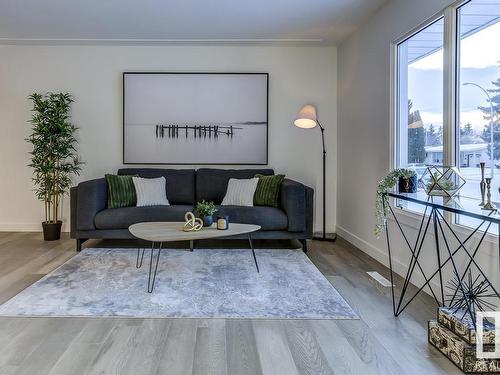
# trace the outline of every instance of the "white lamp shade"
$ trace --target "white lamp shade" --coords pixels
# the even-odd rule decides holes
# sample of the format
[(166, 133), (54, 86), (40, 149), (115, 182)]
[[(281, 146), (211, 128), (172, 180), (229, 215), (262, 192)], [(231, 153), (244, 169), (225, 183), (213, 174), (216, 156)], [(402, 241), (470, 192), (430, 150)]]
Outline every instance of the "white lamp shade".
[(298, 115), (295, 121), (294, 120), (294, 125), (300, 128), (303, 128), (308, 129), (313, 128), (317, 126), (317, 116), (315, 107), (311, 105), (306, 105), (300, 110)]

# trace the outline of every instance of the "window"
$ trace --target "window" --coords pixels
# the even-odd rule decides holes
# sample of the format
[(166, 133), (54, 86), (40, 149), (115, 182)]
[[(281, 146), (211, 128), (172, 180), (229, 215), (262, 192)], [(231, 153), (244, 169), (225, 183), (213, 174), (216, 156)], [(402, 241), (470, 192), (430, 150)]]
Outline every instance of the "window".
[[(461, 191), (462, 195), (473, 197), (480, 197), (479, 181), (481, 181), (480, 162), (485, 162), (485, 175), (492, 178), (492, 187), (491, 191), (493, 201), (500, 203), (500, 194), (498, 188), (500, 180), (500, 130), (497, 116), (500, 110), (500, 1), (473, 0), (460, 6), (457, 11), (457, 42), (458, 46), (457, 63), (458, 82), (457, 86), (458, 94), (458, 112), (456, 126), (456, 133), (459, 140), (457, 150), (457, 164), (468, 182)], [(473, 226), (477, 222), (469, 218), (457, 217), (457, 221), (461, 224)]]
[[(484, 162), (486, 166), (485, 177), (492, 177), (492, 198), (500, 205), (500, 103), (500, 0), (471, 0), (458, 2), (443, 11), (422, 27), (396, 43), (394, 106), (395, 132), (395, 167), (413, 167), (420, 176), (425, 169), (426, 164), (454, 165), (460, 168), (467, 182), (460, 194), (475, 198), (481, 198), (479, 183), (481, 179), (480, 163)], [(470, 219), (459, 218), (460, 224), (474, 225)]]
[(442, 17), (397, 45), (398, 62), (397, 69), (397, 90), (398, 94), (397, 111), (397, 131), (399, 140), (397, 154), (398, 166), (414, 168), (420, 176), (424, 172), (426, 164), (443, 164), (443, 93), (444, 71), (442, 52), (444, 41), (444, 20)]
[[(456, 131), (460, 141), (458, 149), (459, 165), (465, 178), (475, 184), (466, 184), (463, 193), (469, 196), (478, 196), (477, 187), (481, 179), (479, 163), (484, 161), (486, 165), (486, 177), (493, 177), (493, 185), (497, 185), (500, 180), (500, 134), (494, 113), (500, 113), (500, 18), (500, 1), (469, 1), (458, 9), (458, 27), (459, 39), (458, 70), (459, 112)], [(494, 188), (493, 199), (500, 201), (498, 190)], [(493, 143), (493, 153), (490, 151)]]

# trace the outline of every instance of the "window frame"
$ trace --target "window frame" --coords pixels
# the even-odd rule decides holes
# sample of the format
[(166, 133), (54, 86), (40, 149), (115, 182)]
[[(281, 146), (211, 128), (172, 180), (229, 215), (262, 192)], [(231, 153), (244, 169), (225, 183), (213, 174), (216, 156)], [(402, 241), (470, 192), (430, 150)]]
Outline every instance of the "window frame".
[[(400, 137), (399, 114), (399, 107), (398, 103), (400, 99), (399, 90), (399, 59), (398, 46), (439, 20), (443, 18), (444, 24), (443, 69), (443, 165), (457, 165), (460, 159), (459, 140), (460, 133), (457, 121), (459, 117), (459, 74), (460, 50), (459, 27), (460, 23), (459, 16), (459, 9), (473, 0), (458, 0), (447, 7), (428, 18), (421, 23), (392, 42), (390, 48), (390, 122), (391, 126), (390, 135), (390, 142), (389, 169), (397, 168), (399, 161), (399, 141)], [(459, 224), (454, 213), (445, 213), (446, 218), (459, 233), (470, 234), (473, 230), (465, 225)], [(417, 230), (416, 221), (421, 219), (422, 213), (402, 208), (401, 212), (409, 218), (408, 225), (414, 221)], [(498, 237), (496, 234), (488, 233), (484, 239), (488, 242), (496, 242)], [(474, 237), (479, 237), (482, 232), (478, 231)]]
[[(442, 19), (446, 22), (445, 15), (445, 10), (437, 13), (420, 24), (391, 43), (391, 90), (390, 94), (391, 100), (390, 118), (391, 128), (391, 133), (390, 140), (391, 144), (390, 169), (398, 167), (399, 156), (399, 149), (400, 129), (398, 121), (400, 115), (399, 112), (399, 102), (400, 98), (399, 83), (400, 70), (399, 65), (399, 45), (403, 43), (428, 27)], [(444, 81), (446, 87), (446, 69), (444, 72)], [(443, 102), (444, 112), (446, 112), (446, 106), (444, 100)], [(444, 47), (446, 49), (446, 34), (445, 32)], [(445, 126), (443, 124), (443, 136), (446, 138), (444, 131)], [(446, 121), (446, 114), (444, 114), (443, 123)], [(467, 2), (471, 0), (461, 0), (461, 2)], [(446, 158), (443, 162), (446, 163)], [(443, 147), (446, 147), (444, 143)]]

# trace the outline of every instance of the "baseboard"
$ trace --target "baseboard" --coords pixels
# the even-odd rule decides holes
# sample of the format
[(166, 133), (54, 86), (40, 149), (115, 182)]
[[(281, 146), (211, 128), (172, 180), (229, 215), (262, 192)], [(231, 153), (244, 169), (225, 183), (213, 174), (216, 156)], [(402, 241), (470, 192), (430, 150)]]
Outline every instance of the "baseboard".
[[(389, 268), (389, 259), (387, 251), (381, 249), (375, 246), (344, 228), (340, 226), (337, 226), (337, 234), (355, 246), (369, 256)], [(408, 270), (408, 265), (404, 262), (398, 259), (392, 258), (393, 270), (399, 275), (404, 278), (406, 273)], [(414, 272), (412, 279), (412, 284), (416, 285), (420, 285), (425, 282), (424, 278), (417, 272)], [(438, 290), (440, 287), (438, 283), (434, 281), (430, 281), (434, 290)], [(426, 294), (433, 295), (427, 289), (423, 289)], [(407, 256), (411, 256), (410, 252)]]
[[(389, 267), (389, 258), (387, 252), (380, 249), (374, 246), (351, 232), (340, 226), (337, 226), (337, 234), (355, 246), (374, 259), (381, 263), (387, 267)], [(395, 260), (399, 267), (406, 268), (402, 262)]]
[[(0, 223), (0, 231), (3, 232), (41, 232), (42, 230), (41, 223)], [(62, 232), (69, 232), (69, 223), (63, 223), (62, 228)]]

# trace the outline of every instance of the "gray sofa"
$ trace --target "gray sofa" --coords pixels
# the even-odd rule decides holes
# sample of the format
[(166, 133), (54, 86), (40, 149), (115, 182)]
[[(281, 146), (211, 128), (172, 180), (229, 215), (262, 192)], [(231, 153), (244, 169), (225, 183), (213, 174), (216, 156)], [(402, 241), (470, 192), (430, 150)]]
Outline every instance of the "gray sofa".
[[(104, 178), (82, 182), (70, 190), (71, 210), (71, 238), (76, 239), (76, 249), (80, 252), (82, 243), (89, 239), (129, 239), (134, 238), (128, 230), (129, 225), (140, 222), (163, 221), (184, 221), (184, 212), (193, 210), (196, 202), (204, 200), (220, 204), (226, 192), (228, 182), (230, 178), (252, 178), (258, 173), (266, 175), (274, 174), (273, 169), (245, 169), (231, 170), (203, 168), (198, 170), (185, 169), (124, 168), (117, 172), (121, 175), (136, 175), (147, 178), (165, 176), (167, 183), (167, 196), (171, 206), (107, 208), (107, 184)], [(234, 222), (259, 225), (263, 228), (252, 236), (257, 239), (296, 239), (301, 241), (304, 251), (307, 251), (306, 239), (312, 239), (313, 223), (313, 189), (289, 179), (285, 179), (281, 187), (279, 201), (279, 208), (258, 206), (252, 207), (228, 206), (218, 206), (218, 215), (228, 215), (230, 222)]]

